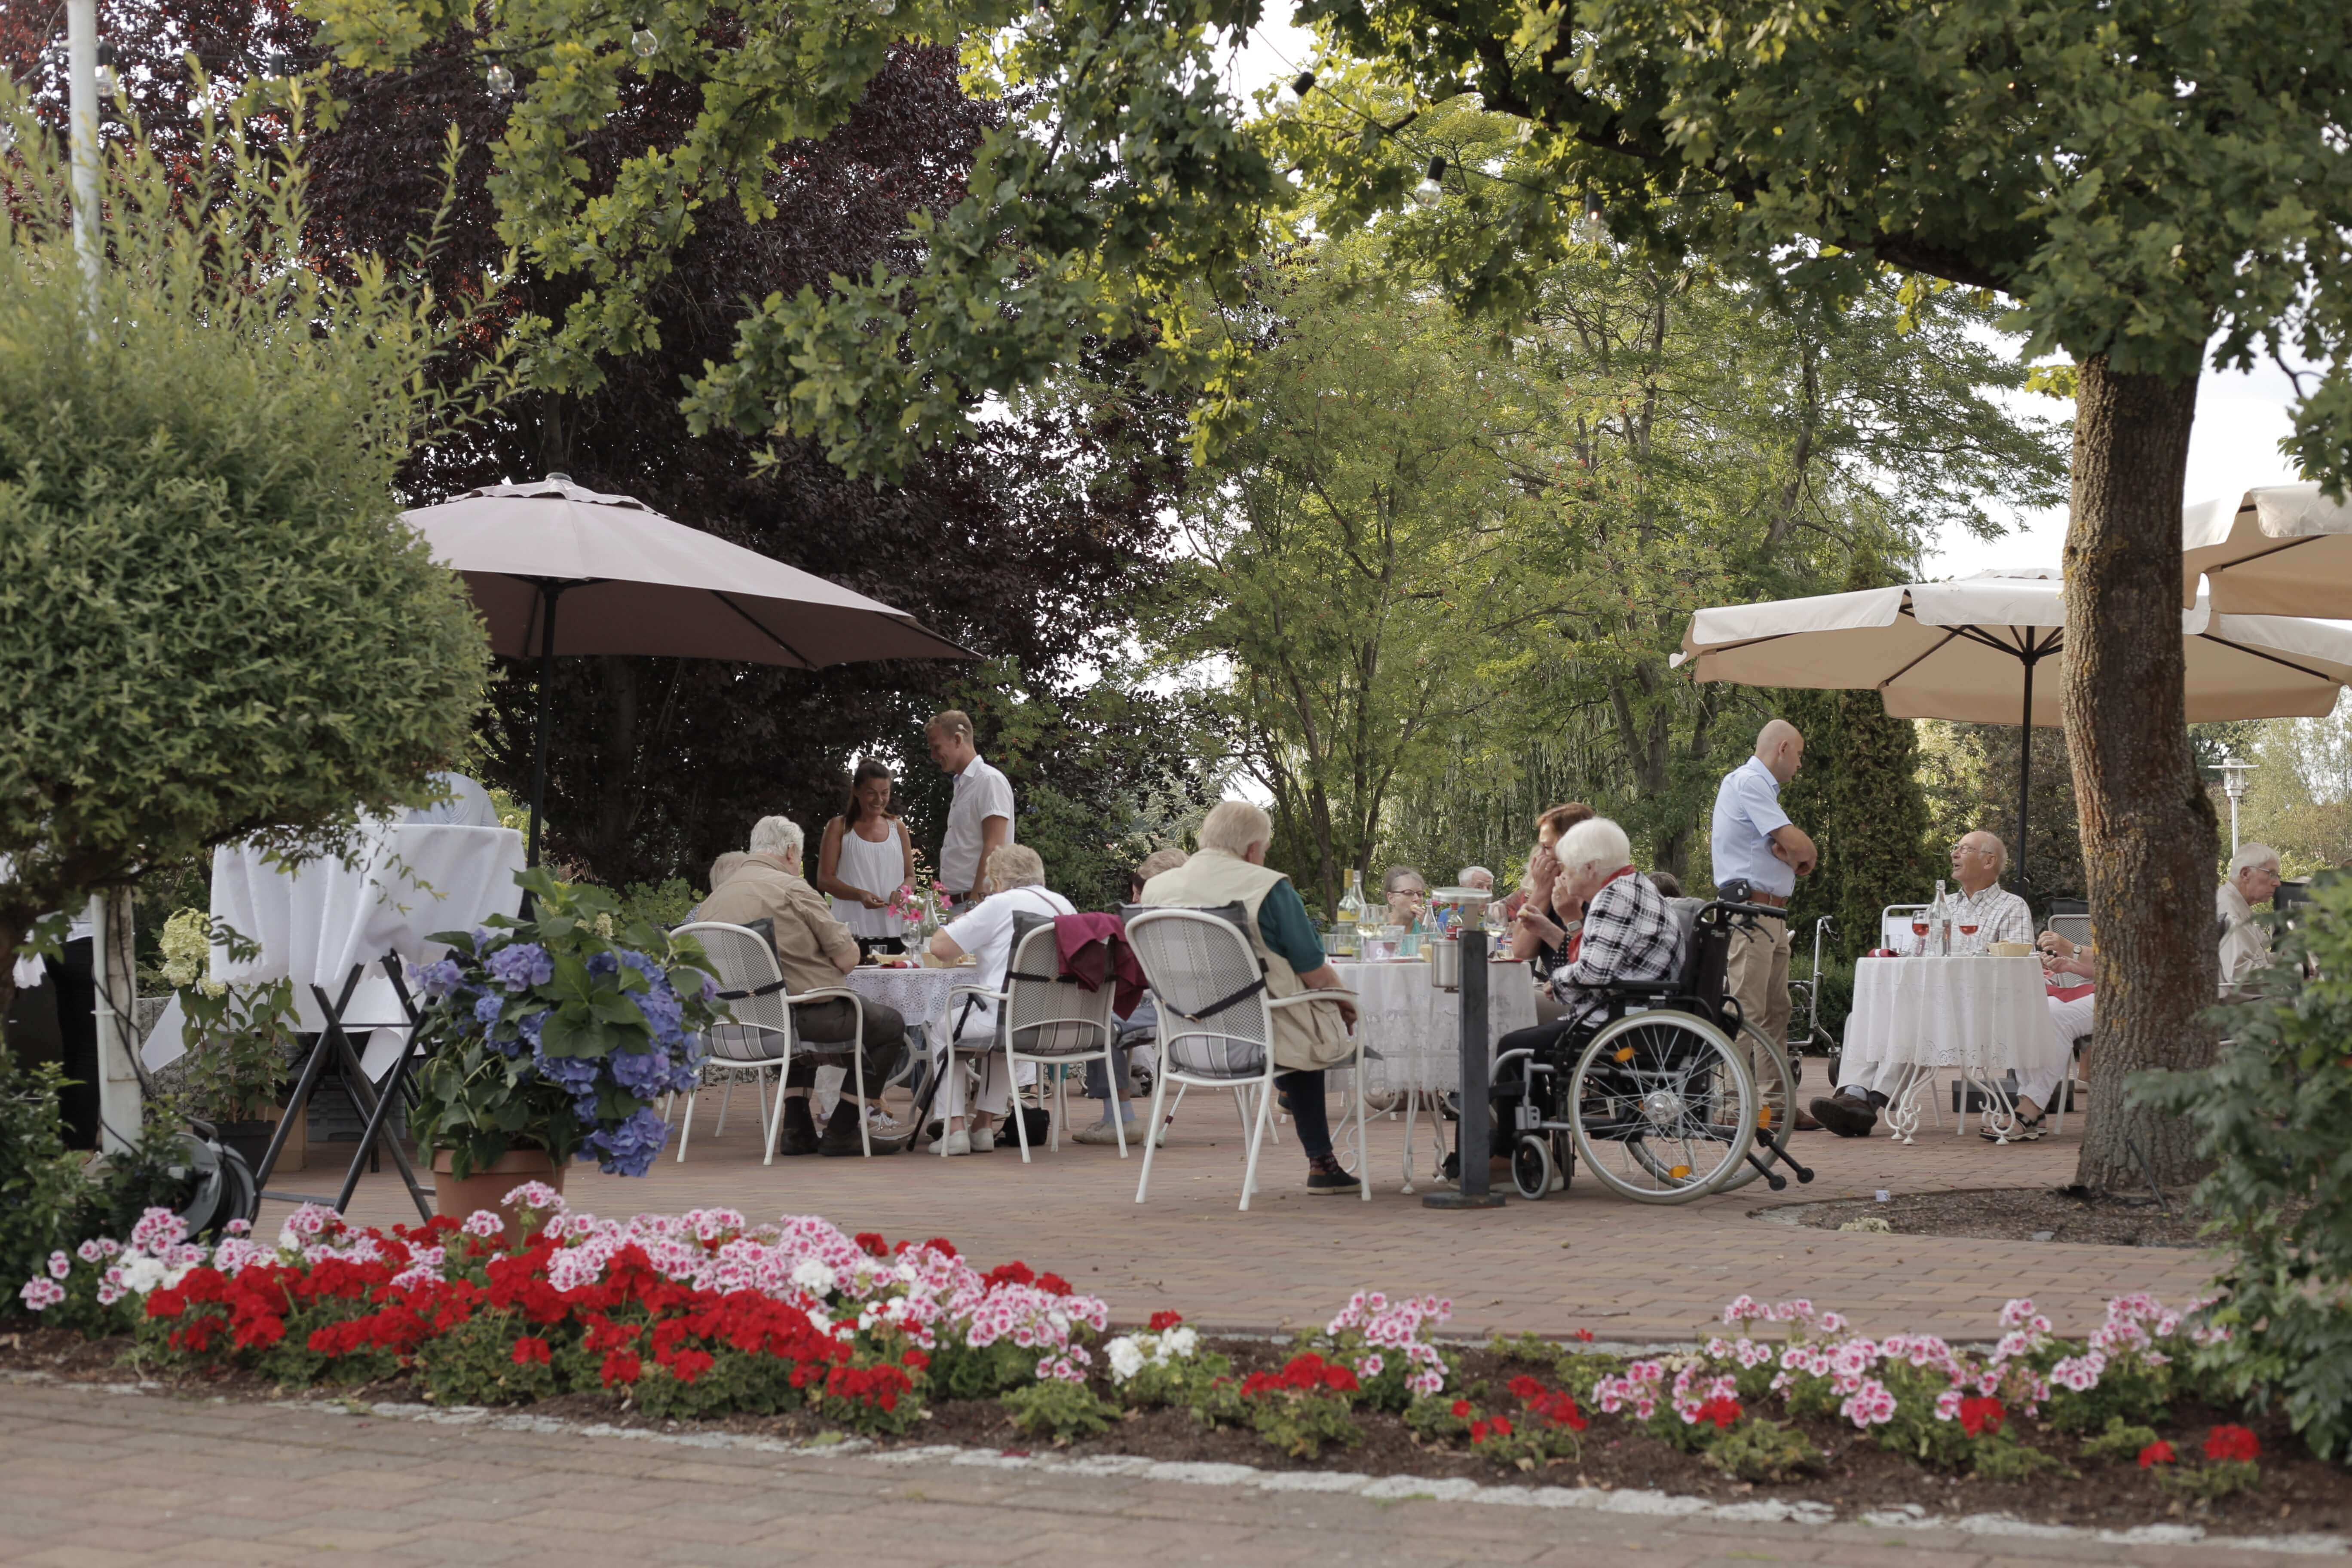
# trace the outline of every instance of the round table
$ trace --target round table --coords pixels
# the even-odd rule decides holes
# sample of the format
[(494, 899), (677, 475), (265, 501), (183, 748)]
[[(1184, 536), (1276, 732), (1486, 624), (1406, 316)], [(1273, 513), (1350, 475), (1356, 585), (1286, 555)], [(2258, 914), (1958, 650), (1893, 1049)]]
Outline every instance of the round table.
[(2011, 1130), (2015, 1113), (2000, 1080), (2012, 1070), (2021, 1079), (2063, 1067), (2068, 1047), (2057, 1040), (2050, 1021), (2043, 970), (2033, 957), (1954, 956), (1862, 959), (1856, 965), (1853, 1005), (1844, 1034), (1840, 1082), (1852, 1085), (1891, 1068), (1902, 1079), (1901, 1092), (1889, 1094), (1889, 1135), (1911, 1142), (1919, 1119), (1922, 1090), (1940, 1077), (1939, 1069), (1956, 1069), (1965, 1081), (1986, 1091), (1997, 1133)]
[(976, 966), (898, 969), (862, 964), (846, 974), (844, 984), (867, 1000), (893, 1007), (900, 1014), (910, 1031), (919, 1026), (928, 1029), (946, 1023), (950, 992), (958, 984), (978, 983)]
[[(1411, 1164), (1415, 1121), (1424, 1100), (1430, 1101), (1432, 1130), (1438, 1137), (1437, 1161), (1444, 1160), (1443, 1133), (1436, 1112), (1435, 1097), (1460, 1088), (1460, 994), (1433, 988), (1424, 960), (1371, 961), (1334, 960), (1333, 966), (1342, 984), (1359, 995), (1358, 1031), (1367, 1045), (1365, 1091), (1402, 1095), (1407, 1121), (1402, 1192), (1412, 1193)], [(1488, 963), (1487, 1033), (1489, 1062), (1503, 1035), (1537, 1024), (1535, 987), (1526, 962)], [(1332, 1075), (1335, 1093), (1346, 1082), (1342, 1074)]]

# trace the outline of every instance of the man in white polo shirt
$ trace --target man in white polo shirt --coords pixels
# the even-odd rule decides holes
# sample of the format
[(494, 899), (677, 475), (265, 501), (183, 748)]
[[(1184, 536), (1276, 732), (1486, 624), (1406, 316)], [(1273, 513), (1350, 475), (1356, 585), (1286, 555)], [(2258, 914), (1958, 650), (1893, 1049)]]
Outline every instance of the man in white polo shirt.
[[(1777, 717), (1761, 728), (1751, 757), (1722, 779), (1714, 809), (1711, 845), (1713, 876), (1720, 895), (1727, 900), (1786, 909), (1793, 893), (1796, 877), (1811, 873), (1818, 857), (1812, 840), (1780, 809), (1780, 788), (1795, 776), (1801, 763), (1803, 738), (1794, 726)], [(1727, 990), (1739, 1002), (1744, 1017), (1770, 1041), (1785, 1042), (1790, 1014), (1789, 989), (1790, 935), (1785, 919), (1759, 919), (1757, 930), (1734, 930), (1727, 968)], [(1774, 1106), (1775, 1114), (1789, 1115), (1796, 1131), (1813, 1131), (1818, 1124), (1796, 1107)]]
[(956, 779), (938, 868), (939, 877), (958, 909), (986, 897), (982, 873), (989, 854), (1001, 845), (1014, 842), (1013, 792), (1004, 774), (983, 761), (976, 751), (971, 717), (958, 710), (938, 713), (925, 727), (930, 753), (936, 763)]

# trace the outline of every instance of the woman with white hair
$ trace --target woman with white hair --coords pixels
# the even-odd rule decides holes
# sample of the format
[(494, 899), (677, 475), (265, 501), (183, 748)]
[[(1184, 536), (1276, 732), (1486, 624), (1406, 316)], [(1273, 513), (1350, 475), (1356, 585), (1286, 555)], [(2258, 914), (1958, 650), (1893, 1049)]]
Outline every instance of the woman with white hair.
[(1597, 816), (1570, 826), (1558, 842), (1559, 876), (1568, 883), (1568, 898), (1583, 902), (1585, 915), (1566, 964), (1552, 973), (1551, 993), (1565, 1006), (1570, 1026), (1591, 1025), (1605, 1016), (1606, 1003), (1597, 989), (1614, 983), (1669, 980), (1678, 975), (1683, 957), (1683, 933), (1662, 891), (1633, 868), (1628, 835), (1612, 819)]
[[(1007, 843), (994, 847), (980, 868), (982, 881), (991, 890), (982, 902), (968, 907), (931, 940), (929, 952), (939, 963), (954, 963), (969, 953), (976, 957), (975, 983), (986, 990), (1003, 991), (1015, 936), (1015, 917), (1024, 913), (1046, 920), (1076, 912), (1066, 897), (1045, 888), (1045, 868), (1037, 851), (1027, 846)], [(944, 1061), (950, 1041), (944, 1035), (934, 1047), (934, 1063), (946, 1072), (939, 1104), (946, 1124), (940, 1151), (949, 1156), (992, 1151), (995, 1145), (994, 1122), (1009, 1110), (1011, 1085), (1002, 1052), (987, 1057), (978, 1100), (966, 1109), (962, 1069), (947, 1070)], [(994, 1031), (994, 1003), (967, 997), (946, 1033), (958, 1040), (985, 1039)], [(1023, 1063), (1024, 1085), (1034, 1079), (1035, 1064)]]
[[(1200, 849), (1182, 864), (1150, 879), (1139, 902), (1150, 907), (1214, 908), (1234, 902), (1244, 906), (1245, 928), (1265, 972), (1267, 993), (1277, 998), (1342, 985), (1323, 950), (1303, 900), (1286, 875), (1264, 865), (1273, 831), (1265, 812), (1246, 801), (1227, 799), (1210, 810), (1199, 831)], [(1331, 1005), (1282, 1008), (1274, 1015), (1276, 1084), (1284, 1092), (1308, 1164), (1307, 1191), (1317, 1196), (1355, 1191), (1359, 1184), (1336, 1158), (1329, 1134), (1324, 1069), (1353, 1055), (1347, 1031), (1355, 1024), (1354, 1008), (1335, 997)]]

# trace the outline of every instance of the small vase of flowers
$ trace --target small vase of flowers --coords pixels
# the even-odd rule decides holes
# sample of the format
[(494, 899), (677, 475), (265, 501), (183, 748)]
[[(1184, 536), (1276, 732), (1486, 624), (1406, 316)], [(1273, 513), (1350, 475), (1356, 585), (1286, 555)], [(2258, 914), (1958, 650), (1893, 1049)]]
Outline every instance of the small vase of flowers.
[(436, 1150), (436, 1185), (455, 1195), (478, 1173), (497, 1176), (508, 1189), (521, 1180), (514, 1156), (543, 1155), (554, 1184), (572, 1157), (593, 1158), (607, 1173), (645, 1175), (666, 1141), (667, 1126), (654, 1106), (662, 1095), (692, 1088), (706, 1051), (704, 1031), (725, 1016), (715, 980), (699, 944), (625, 912), (614, 894), (599, 887), (559, 882), (542, 867), (517, 878), (534, 900), (534, 920), (496, 916), (476, 931), (436, 934), (452, 952), (413, 974), (427, 1003), (419, 1034), (427, 1057), (419, 1072), (420, 1100), (411, 1119), (419, 1144)]
[(911, 878), (890, 895), (885, 911), (908, 924), (911, 936), (923, 942), (940, 928), (939, 910), (947, 889), (936, 879), (919, 848), (911, 852), (913, 870)]

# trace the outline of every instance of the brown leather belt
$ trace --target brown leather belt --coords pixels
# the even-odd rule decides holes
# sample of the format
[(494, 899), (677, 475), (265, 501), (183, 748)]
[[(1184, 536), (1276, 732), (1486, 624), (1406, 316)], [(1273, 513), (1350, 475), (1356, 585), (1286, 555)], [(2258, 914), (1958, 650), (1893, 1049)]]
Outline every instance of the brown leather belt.
[(1784, 909), (1790, 905), (1790, 896), (1775, 895), (1760, 891), (1751, 890), (1746, 901), (1754, 904)]

